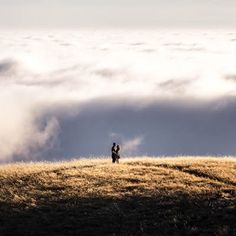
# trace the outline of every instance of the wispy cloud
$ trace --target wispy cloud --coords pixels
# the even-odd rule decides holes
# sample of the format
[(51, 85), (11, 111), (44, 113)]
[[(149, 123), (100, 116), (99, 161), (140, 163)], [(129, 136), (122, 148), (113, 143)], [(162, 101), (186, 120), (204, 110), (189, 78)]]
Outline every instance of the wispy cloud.
[(111, 142), (115, 142), (121, 146), (121, 149), (122, 155), (133, 155), (136, 153), (138, 153), (139, 148), (142, 143), (144, 139), (144, 137), (140, 135), (136, 137), (132, 138), (129, 138), (125, 137), (125, 134), (121, 134), (113, 132), (111, 132), (109, 136), (110, 136), (111, 140)]
[(134, 153), (138, 153), (139, 146), (141, 145), (143, 141), (143, 137), (135, 137), (135, 138), (127, 140), (126, 141), (123, 145), (123, 150), (124, 154), (129, 155), (133, 155)]

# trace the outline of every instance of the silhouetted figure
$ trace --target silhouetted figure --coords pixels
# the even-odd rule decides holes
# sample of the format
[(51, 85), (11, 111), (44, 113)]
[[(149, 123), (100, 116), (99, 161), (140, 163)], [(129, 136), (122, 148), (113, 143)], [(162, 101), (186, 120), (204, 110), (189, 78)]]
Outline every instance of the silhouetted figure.
[(115, 153), (116, 151), (116, 162), (119, 163), (120, 156), (119, 151), (120, 151), (120, 147), (121, 146), (117, 145), (116, 149)]
[(116, 161), (116, 143), (113, 143), (113, 145), (111, 149), (112, 155), (112, 163), (115, 163)]

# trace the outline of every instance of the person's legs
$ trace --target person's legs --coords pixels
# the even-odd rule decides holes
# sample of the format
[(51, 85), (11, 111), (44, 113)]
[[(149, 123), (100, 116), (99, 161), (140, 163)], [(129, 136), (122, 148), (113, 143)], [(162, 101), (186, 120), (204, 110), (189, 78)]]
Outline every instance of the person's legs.
[(118, 163), (119, 163), (118, 157), (119, 156), (115, 155), (115, 162)]
[(119, 163), (120, 156), (117, 154), (116, 157), (116, 162)]

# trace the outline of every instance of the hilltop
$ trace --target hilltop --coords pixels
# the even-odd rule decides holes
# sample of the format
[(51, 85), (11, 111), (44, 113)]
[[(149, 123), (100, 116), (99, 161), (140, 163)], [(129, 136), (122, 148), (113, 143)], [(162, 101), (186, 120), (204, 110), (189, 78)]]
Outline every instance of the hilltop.
[(109, 158), (98, 160), (79, 160), (67, 162), (49, 163), (19, 163), (0, 166), (0, 235), (106, 235), (236, 235), (236, 158), (211, 158), (189, 157), (187, 158), (145, 158), (123, 159), (120, 164), (111, 164)]

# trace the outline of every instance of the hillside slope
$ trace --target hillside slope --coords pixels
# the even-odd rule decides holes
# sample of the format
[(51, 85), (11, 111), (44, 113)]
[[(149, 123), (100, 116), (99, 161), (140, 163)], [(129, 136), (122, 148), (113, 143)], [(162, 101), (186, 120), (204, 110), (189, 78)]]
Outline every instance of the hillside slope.
[(85, 160), (57, 163), (37, 163), (4, 165), (0, 167), (0, 235), (123, 235), (236, 235), (236, 159), (230, 158), (189, 158), (164, 159), (138, 158), (121, 160), (120, 164), (111, 164), (110, 159), (96, 160)]

